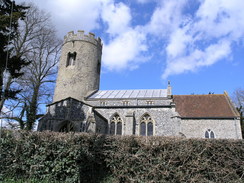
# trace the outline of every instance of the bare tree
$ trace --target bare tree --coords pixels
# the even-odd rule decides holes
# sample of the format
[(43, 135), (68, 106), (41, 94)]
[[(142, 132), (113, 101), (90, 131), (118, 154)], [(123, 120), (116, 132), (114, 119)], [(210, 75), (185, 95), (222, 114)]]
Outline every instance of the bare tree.
[(240, 89), (236, 89), (233, 94), (232, 99), (236, 106), (236, 109), (239, 111), (240, 115), (240, 120), (242, 131), (242, 135), (244, 138), (244, 89), (238, 88)]
[(11, 119), (18, 122), (21, 129), (31, 130), (37, 118), (39, 118), (38, 112), (38, 108), (41, 103), (47, 101), (52, 95), (53, 89), (53, 85), (55, 81), (55, 77), (57, 72), (57, 64), (59, 59), (60, 51), (62, 43), (56, 36), (56, 32), (50, 22), (49, 16), (45, 12), (41, 11), (36, 7), (32, 5), (29, 5), (30, 7), (22, 24), (14, 43), (14, 47), (17, 55), (19, 54), (28, 61), (31, 61), (31, 64), (24, 69), (25, 75), (24, 75), (18, 79), (17, 84), (22, 86), (23, 90), (19, 95), (19, 100), (11, 104), (14, 116)]
[(235, 103), (238, 108), (242, 107), (240, 106), (244, 107), (244, 89), (238, 88), (240, 89), (237, 89), (234, 91), (232, 99), (234, 103)]

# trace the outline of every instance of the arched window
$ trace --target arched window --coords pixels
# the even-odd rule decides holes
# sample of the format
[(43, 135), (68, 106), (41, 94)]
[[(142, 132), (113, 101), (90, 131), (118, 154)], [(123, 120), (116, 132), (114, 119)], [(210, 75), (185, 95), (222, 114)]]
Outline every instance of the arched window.
[(140, 123), (140, 135), (145, 136), (152, 136), (154, 133), (154, 128), (153, 121), (149, 114), (146, 114), (141, 118)]
[(72, 123), (70, 121), (66, 121), (60, 129), (59, 132), (69, 132), (74, 131), (74, 127)]
[(110, 134), (113, 135), (122, 135), (122, 121), (119, 115), (117, 114), (116, 114), (112, 117), (110, 125)]
[(75, 65), (76, 57), (77, 53), (75, 52), (71, 53), (69, 52), (67, 56), (67, 60), (66, 67), (68, 66)]
[(215, 138), (214, 132), (212, 130), (210, 133), (210, 138)]
[(141, 122), (140, 125), (140, 135), (145, 136), (146, 136), (146, 123), (145, 122)]
[(115, 122), (111, 122), (110, 127), (110, 134), (115, 134)]
[(152, 136), (153, 134), (153, 123), (151, 122), (150, 121), (147, 125), (147, 132), (148, 136)]
[(207, 130), (205, 133), (205, 138), (209, 138), (209, 132)]
[(215, 138), (215, 136), (214, 132), (209, 129), (206, 131), (205, 132), (205, 138)]
[(115, 134), (119, 135), (122, 135), (122, 124), (123, 123), (119, 122), (117, 124), (117, 133)]

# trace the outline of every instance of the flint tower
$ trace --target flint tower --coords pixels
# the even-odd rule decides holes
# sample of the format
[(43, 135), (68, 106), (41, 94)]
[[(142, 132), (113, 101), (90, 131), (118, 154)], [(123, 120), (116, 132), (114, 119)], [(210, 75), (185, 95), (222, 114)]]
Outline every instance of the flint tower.
[(101, 38), (95, 38), (94, 34), (90, 33), (86, 36), (83, 31), (78, 31), (76, 35), (72, 30), (64, 37), (64, 41), (59, 65), (58, 74), (54, 96), (53, 101), (54, 102), (70, 97), (74, 98), (78, 100), (83, 100), (85, 96), (94, 91), (99, 89), (101, 64), (102, 47)]

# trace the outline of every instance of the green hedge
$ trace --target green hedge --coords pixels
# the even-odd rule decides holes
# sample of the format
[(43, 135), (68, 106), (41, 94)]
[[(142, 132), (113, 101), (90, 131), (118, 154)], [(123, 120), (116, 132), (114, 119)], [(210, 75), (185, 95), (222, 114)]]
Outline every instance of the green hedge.
[(139, 182), (199, 182), (244, 182), (244, 140), (220, 140), (190, 139), (157, 137), (115, 136), (106, 136), (93, 134), (73, 133), (36, 132), (16, 131), (5, 131), (2, 132), (1, 147), (0, 172), (1, 180), (13, 179), (20, 180), (47, 180), (50, 182)]

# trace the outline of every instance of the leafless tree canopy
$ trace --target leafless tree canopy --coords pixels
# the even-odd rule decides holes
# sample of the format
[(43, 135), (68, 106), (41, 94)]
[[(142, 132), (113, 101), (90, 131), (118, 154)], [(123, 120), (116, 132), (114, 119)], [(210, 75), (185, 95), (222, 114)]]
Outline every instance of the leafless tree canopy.
[(232, 99), (235, 104), (237, 108), (242, 108), (242, 112), (243, 111), (244, 103), (244, 89), (238, 88), (240, 89), (237, 89), (234, 91)]
[(7, 118), (14, 120), (18, 122), (21, 129), (26, 129), (31, 130), (37, 118), (39, 117), (38, 112), (38, 108), (40, 104), (45, 103), (49, 100), (52, 96), (57, 70), (57, 64), (59, 59), (60, 51), (62, 43), (60, 39), (57, 38), (55, 28), (50, 24), (50, 19), (48, 14), (40, 10), (36, 7), (30, 3), (26, 17), (22, 23), (21, 21), (21, 26), (14, 42), (14, 49), (17, 54), (25, 58), (27, 60), (32, 62), (28, 67), (24, 68), (25, 73), (20, 79), (16, 80), (16, 87), (21, 86), (23, 89), (19, 96), (19, 101), (13, 101), (8, 103), (8, 107), (13, 110), (13, 116)]

